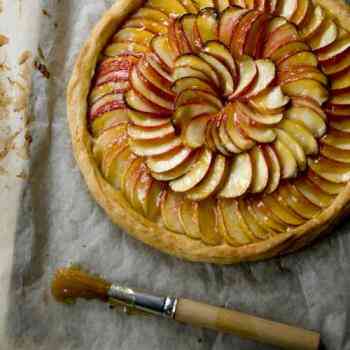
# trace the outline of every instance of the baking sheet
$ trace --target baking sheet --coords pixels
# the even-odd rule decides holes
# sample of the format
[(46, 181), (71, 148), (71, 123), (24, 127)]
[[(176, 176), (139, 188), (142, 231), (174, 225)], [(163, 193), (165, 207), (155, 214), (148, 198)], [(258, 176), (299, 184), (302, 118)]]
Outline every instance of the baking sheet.
[(1, 194), (1, 208), (7, 208), (11, 218), (2, 209), (1, 234), (6, 240), (7, 253), (2, 255), (1, 264), (11, 261), (1, 270), (1, 293), (7, 302), (3, 305), (0, 349), (66, 349), (118, 349), (122, 350), (175, 349), (232, 349), (267, 350), (273, 347), (260, 345), (234, 337), (150, 317), (128, 316), (95, 302), (78, 301), (75, 307), (57, 304), (50, 294), (49, 287), (53, 272), (59, 267), (72, 263), (79, 264), (112, 280), (161, 294), (174, 294), (236, 309), (279, 321), (320, 331), (327, 349), (350, 350), (350, 222), (345, 222), (329, 237), (310, 248), (294, 255), (265, 262), (244, 264), (228, 267), (185, 262), (158, 252), (131, 238), (112, 224), (90, 196), (73, 158), (66, 118), (65, 90), (77, 53), (93, 26), (112, 2), (100, 0), (5, 0), (4, 16), (8, 7), (11, 11), (11, 23), (15, 17), (18, 25), (32, 26), (20, 33), (22, 51), (30, 42), (36, 68), (33, 72), (29, 114), (35, 117), (28, 127), (31, 136), (30, 159), (20, 163), (25, 173), (10, 172), (0, 178), (2, 186), (16, 177), (16, 184)]

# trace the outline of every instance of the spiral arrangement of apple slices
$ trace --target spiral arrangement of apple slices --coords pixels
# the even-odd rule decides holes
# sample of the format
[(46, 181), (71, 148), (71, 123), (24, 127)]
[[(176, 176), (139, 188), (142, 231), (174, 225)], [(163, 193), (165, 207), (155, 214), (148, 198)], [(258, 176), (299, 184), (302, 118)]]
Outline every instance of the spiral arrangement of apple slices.
[(350, 35), (333, 21), (323, 8), (308, 0), (150, 0), (120, 28), (106, 48), (97, 69), (90, 95), (89, 125), (95, 142), (94, 154), (104, 176), (115, 187), (122, 191), (132, 206), (144, 216), (162, 223), (170, 230), (213, 245), (225, 243), (236, 246), (257, 242), (301, 226), (328, 207), (350, 179)]

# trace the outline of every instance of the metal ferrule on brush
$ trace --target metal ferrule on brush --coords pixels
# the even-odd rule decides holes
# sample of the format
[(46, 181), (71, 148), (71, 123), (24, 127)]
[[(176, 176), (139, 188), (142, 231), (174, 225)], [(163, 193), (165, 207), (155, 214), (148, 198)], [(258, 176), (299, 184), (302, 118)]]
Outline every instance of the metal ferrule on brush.
[(116, 285), (112, 285), (107, 293), (109, 297), (116, 300), (120, 303), (128, 308), (133, 309), (139, 310), (144, 312), (166, 317), (169, 318), (174, 318), (176, 309), (177, 302), (177, 298), (167, 297), (160, 297), (138, 292), (126, 287)]

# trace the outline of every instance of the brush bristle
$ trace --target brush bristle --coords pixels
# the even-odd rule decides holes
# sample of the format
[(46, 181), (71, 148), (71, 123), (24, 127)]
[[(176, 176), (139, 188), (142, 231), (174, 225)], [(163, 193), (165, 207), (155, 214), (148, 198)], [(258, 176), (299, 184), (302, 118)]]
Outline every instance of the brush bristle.
[(53, 279), (51, 288), (52, 294), (57, 301), (61, 302), (65, 302), (77, 299), (77, 298), (92, 299), (99, 299), (105, 301), (108, 299), (108, 292), (111, 284), (99, 277), (96, 277), (89, 274), (76, 267), (71, 267), (67, 268), (58, 269)]

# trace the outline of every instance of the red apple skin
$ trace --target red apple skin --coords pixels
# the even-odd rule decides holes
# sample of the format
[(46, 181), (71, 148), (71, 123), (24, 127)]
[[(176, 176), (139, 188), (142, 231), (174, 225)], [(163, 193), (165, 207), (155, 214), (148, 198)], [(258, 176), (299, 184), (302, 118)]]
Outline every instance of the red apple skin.
[(251, 11), (250, 11), (245, 15), (243, 17), (239, 22), (239, 24), (237, 25), (234, 38), (232, 38), (231, 47), (231, 52), (234, 57), (241, 57), (244, 53), (244, 47), (246, 43), (247, 37), (249, 32), (252, 27), (254, 22), (261, 16), (261, 13), (257, 11), (253, 10)]
[(289, 43), (300, 40), (298, 33), (295, 28), (295, 27), (288, 23), (278, 27), (278, 28), (268, 35), (268, 36), (263, 53), (263, 57), (268, 58), (279, 48)]
[(136, 65), (136, 69), (137, 75), (147, 88), (148, 89), (156, 94), (160, 97), (168, 101), (169, 101), (173, 102), (175, 97), (174, 96), (173, 94), (169, 94), (164, 91), (160, 89), (149, 81), (149, 80), (145, 78), (143, 74), (142, 74), (137, 66)]
[(256, 59), (260, 58), (262, 54), (264, 43), (263, 39), (266, 35), (267, 24), (270, 18), (271, 17), (264, 13), (255, 20), (247, 36), (246, 41), (244, 48), (244, 53)]

